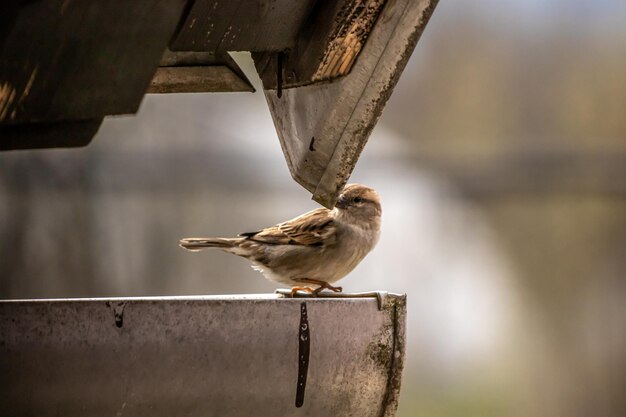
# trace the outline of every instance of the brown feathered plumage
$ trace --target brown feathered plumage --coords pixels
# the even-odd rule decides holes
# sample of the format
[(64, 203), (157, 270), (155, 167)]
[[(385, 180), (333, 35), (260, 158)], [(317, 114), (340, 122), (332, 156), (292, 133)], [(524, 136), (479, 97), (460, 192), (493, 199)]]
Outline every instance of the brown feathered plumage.
[(380, 231), (381, 205), (377, 192), (366, 186), (358, 184), (352, 184), (345, 187), (333, 210), (322, 208), (316, 209), (290, 220), (256, 232), (244, 233), (236, 238), (189, 238), (180, 240), (180, 245), (188, 250), (195, 251), (209, 247), (215, 247), (246, 258), (253, 262), (254, 268), (261, 271), (269, 280), (294, 287), (315, 285), (319, 287), (316, 291), (326, 288), (340, 291), (340, 288), (329, 285), (342, 278), (352, 270), (377, 243)]

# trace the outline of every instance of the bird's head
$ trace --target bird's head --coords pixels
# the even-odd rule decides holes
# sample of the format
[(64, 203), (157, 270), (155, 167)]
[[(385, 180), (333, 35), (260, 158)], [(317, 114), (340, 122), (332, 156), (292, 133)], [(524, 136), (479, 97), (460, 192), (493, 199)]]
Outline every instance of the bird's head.
[(379, 219), (382, 212), (379, 195), (375, 190), (367, 186), (360, 184), (347, 184), (337, 200), (335, 207), (341, 213), (349, 216), (358, 221), (360, 220), (365, 222)]

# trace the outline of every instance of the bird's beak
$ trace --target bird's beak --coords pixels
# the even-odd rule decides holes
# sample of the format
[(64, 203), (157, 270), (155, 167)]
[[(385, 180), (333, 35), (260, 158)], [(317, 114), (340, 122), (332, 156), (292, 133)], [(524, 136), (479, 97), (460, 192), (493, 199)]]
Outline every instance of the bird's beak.
[(336, 202), (335, 207), (340, 208), (342, 209), (347, 207), (347, 200), (343, 194), (341, 195), (340, 195)]

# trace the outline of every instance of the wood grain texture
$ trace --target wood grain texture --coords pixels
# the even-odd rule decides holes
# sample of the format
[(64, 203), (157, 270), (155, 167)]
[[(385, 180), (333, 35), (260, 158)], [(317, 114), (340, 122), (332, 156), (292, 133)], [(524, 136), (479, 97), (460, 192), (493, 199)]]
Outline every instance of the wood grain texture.
[(182, 0), (140, 0), (129, 2), (119, 0), (103, 1), (93, 0), (77, 1), (50, 0), (21, 3), (9, 28), (4, 31), (0, 51), (0, 123), (5, 125), (29, 122), (52, 122), (66, 120), (99, 119), (107, 115), (132, 113), (136, 112), (169, 40), (175, 29), (186, 2)]
[(227, 66), (219, 65), (214, 66), (198, 66), (162, 67), (158, 69), (151, 83), (147, 93), (184, 93), (207, 92), (254, 92), (254, 88), (247, 81), (242, 79)]

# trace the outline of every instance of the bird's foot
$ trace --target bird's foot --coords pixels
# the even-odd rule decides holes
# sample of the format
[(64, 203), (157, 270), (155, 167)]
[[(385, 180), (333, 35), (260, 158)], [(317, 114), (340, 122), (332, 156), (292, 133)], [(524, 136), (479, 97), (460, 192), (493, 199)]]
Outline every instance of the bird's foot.
[(306, 278), (301, 278), (299, 279), (295, 279), (295, 281), (310, 284), (318, 285), (319, 287), (310, 293), (315, 296), (318, 296), (321, 291), (325, 289), (328, 289), (332, 291), (337, 293), (342, 292), (342, 287), (336, 287), (332, 285), (327, 282), (321, 280)]
[(326, 285), (322, 285), (313, 291), (313, 293), (315, 296), (319, 295), (319, 294), (322, 290), (327, 289), (331, 290), (333, 292), (337, 293), (341, 293), (342, 291), (342, 287), (336, 287), (331, 285), (327, 283), (324, 284)]
[(294, 297), (298, 291), (302, 291), (311, 294), (313, 294), (318, 295), (314, 292), (317, 291), (312, 288), (304, 286), (294, 286), (296, 287), (292, 287), (290, 291), (290, 297)]

